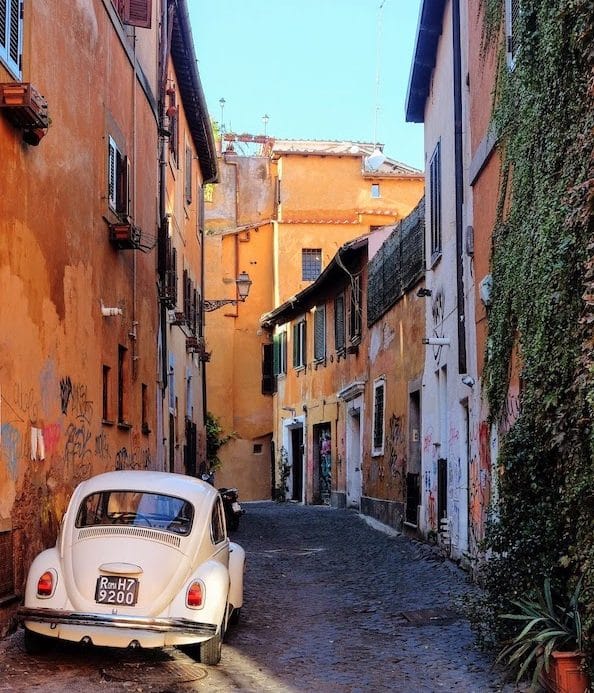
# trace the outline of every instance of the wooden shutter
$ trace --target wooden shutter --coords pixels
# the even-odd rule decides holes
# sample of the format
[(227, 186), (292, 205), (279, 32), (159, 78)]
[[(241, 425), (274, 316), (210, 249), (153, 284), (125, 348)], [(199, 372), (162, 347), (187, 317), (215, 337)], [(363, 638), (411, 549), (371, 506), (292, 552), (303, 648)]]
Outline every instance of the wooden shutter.
[(274, 374), (274, 370), (273, 366), (274, 362), (274, 344), (264, 344), (262, 354), (262, 379), (261, 390), (262, 394), (273, 394), (275, 391), (275, 386), (276, 380)]
[(143, 28), (151, 28), (151, 20), (152, 0), (123, 0), (123, 10), (122, 21), (127, 24)]
[(0, 0), (0, 55), (13, 75), (20, 78), (21, 74), (22, 40), (23, 32), (23, 5), (22, 0)]
[(344, 303), (344, 296), (341, 295), (336, 297), (334, 309), (335, 326), (335, 350), (338, 352), (345, 348), (345, 326)]
[(314, 361), (320, 361), (324, 360), (326, 355), (325, 340), (326, 325), (325, 314), (325, 306), (318, 306), (314, 315)]
[(116, 155), (117, 149), (114, 141), (109, 137), (108, 162), (108, 201), (111, 208), (115, 210), (117, 209), (117, 195), (116, 191), (117, 187), (116, 182)]
[(128, 185), (129, 177), (128, 173), (129, 165), (128, 159), (116, 149), (115, 157), (116, 161), (115, 175), (116, 179), (116, 211), (120, 216), (128, 216), (129, 207), (128, 203), (129, 199), (129, 192)]

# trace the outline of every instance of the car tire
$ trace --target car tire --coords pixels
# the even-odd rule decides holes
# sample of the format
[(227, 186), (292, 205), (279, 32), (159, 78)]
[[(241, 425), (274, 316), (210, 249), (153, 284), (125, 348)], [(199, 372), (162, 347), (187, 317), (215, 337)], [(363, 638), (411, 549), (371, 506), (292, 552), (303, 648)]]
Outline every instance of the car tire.
[(199, 654), (200, 662), (208, 666), (215, 666), (221, 661), (222, 641), (221, 631), (208, 640), (204, 641), (199, 644)]
[(25, 627), (24, 630), (24, 641), (25, 651), (30, 655), (37, 655), (45, 653), (48, 650), (52, 643), (52, 639), (36, 632), (32, 631)]

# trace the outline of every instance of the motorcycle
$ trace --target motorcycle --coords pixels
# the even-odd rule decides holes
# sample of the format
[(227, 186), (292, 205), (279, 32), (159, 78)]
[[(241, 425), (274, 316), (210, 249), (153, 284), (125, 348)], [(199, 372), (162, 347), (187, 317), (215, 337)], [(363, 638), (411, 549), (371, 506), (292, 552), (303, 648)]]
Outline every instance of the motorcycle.
[(245, 513), (238, 501), (238, 492), (237, 488), (220, 488), (219, 492), (222, 498), (225, 515), (227, 528), (231, 531), (237, 530), (239, 526), (239, 522), (241, 515)]

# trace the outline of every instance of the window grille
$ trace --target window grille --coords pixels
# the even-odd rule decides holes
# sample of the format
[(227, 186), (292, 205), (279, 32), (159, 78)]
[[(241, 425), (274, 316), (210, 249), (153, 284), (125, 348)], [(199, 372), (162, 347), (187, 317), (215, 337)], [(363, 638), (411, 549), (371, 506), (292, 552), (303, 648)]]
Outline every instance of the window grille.
[(14, 583), (13, 542), (13, 535), (12, 531), (2, 531), (0, 534), (0, 598), (14, 595)]
[(434, 263), (441, 253), (442, 247), (441, 206), (441, 165), (440, 142), (438, 142), (431, 158), (429, 166), (430, 212), (431, 248), (431, 262)]
[(384, 440), (384, 411), (385, 389), (385, 383), (383, 379), (375, 382), (374, 387), (373, 418), (373, 454), (383, 454)]
[(321, 274), (321, 249), (302, 249), (302, 281), (314, 281)]

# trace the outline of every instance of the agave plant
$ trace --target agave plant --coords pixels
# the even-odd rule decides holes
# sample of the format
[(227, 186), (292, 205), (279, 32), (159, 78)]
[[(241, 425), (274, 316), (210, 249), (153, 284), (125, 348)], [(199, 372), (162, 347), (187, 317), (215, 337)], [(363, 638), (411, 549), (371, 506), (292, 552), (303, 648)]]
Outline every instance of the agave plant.
[(581, 651), (583, 642), (580, 609), (581, 578), (568, 601), (564, 604), (554, 600), (549, 579), (545, 578), (543, 590), (536, 601), (524, 598), (511, 601), (518, 609), (517, 613), (503, 614), (499, 617), (524, 623), (522, 630), (498, 653), (497, 662), (504, 661), (513, 669), (517, 670), (516, 683), (526, 674), (530, 667), (534, 666), (532, 685), (534, 687), (543, 668), (548, 671), (552, 651)]

